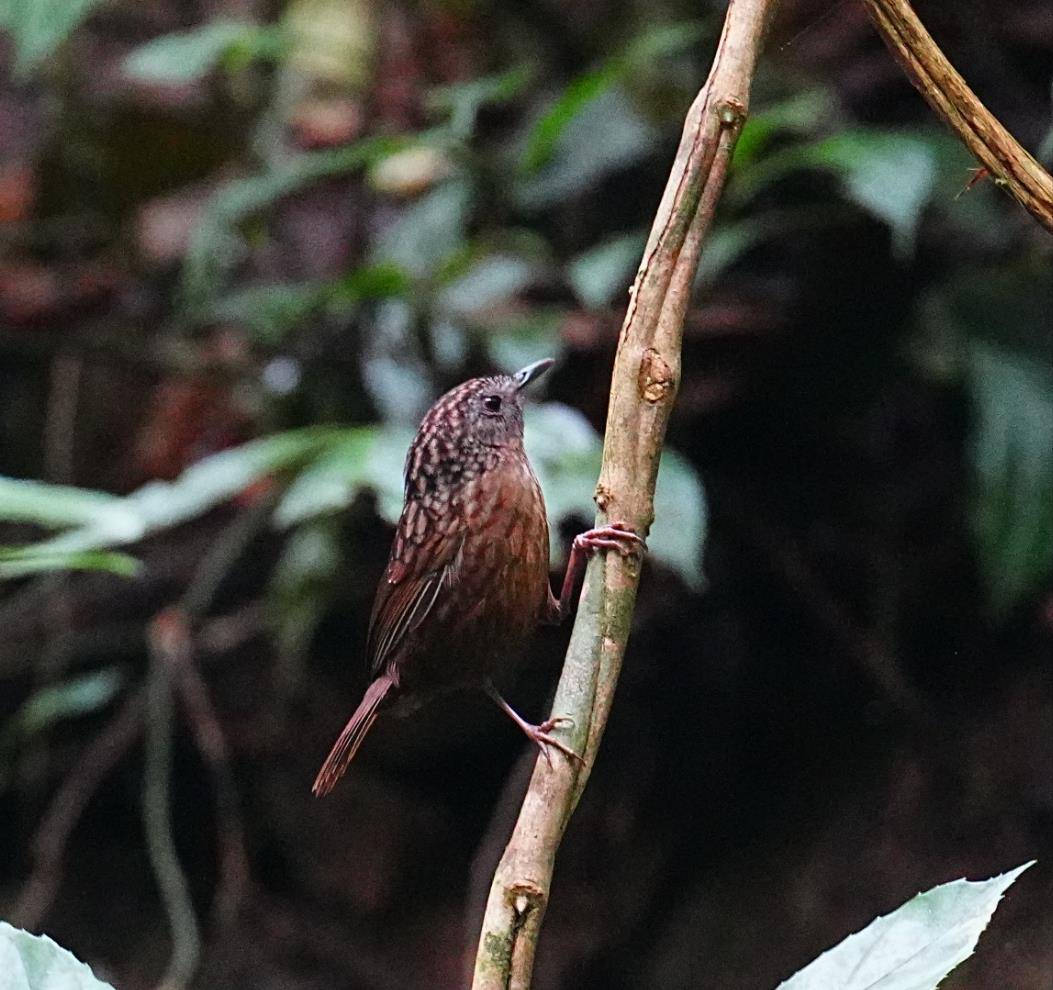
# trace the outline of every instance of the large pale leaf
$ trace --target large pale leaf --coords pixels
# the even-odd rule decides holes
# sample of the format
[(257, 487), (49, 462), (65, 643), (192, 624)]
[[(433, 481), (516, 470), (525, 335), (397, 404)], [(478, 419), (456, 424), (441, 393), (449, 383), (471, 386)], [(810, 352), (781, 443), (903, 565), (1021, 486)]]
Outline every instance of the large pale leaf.
[(917, 896), (890, 914), (877, 919), (864, 929), (850, 936), (779, 986), (780, 990), (934, 990), (949, 972), (971, 955), (1004, 892), (1031, 863), (986, 881), (972, 882), (963, 879), (943, 884)]
[(0, 990), (113, 990), (112, 986), (97, 979), (86, 964), (81, 962), (47, 936), (37, 936), (15, 928), (5, 922), (0, 922)]

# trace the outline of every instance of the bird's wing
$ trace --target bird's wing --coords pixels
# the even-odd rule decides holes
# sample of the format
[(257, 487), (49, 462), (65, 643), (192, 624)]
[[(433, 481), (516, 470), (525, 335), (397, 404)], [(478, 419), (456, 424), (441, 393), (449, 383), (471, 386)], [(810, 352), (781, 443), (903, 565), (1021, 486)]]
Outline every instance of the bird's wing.
[(367, 650), (373, 677), (381, 674), (407, 637), (420, 626), (433, 609), (440, 595), (455, 584), (465, 534), (457, 512), (433, 513), (421, 501), (411, 500), (404, 509), (398, 527), (388, 566), (377, 593), (370, 624)]

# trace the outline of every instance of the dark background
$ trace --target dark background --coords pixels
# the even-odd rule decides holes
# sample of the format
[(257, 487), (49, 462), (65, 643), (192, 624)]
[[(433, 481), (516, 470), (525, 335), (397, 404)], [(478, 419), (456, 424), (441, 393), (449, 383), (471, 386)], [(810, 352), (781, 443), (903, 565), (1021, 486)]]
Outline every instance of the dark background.
[[(537, 988), (770, 988), (847, 934), (933, 884), (1039, 862), (1015, 884), (973, 958), (945, 984), (957, 990), (1053, 988), (1053, 499), (1053, 390), (1049, 366), (1053, 281), (1051, 238), (982, 175), (909, 86), (855, 2), (781, 4), (754, 88), (754, 104), (686, 325), (683, 379), (668, 441), (700, 474), (708, 506), (702, 583), (659, 551), (646, 565), (622, 681), (595, 772), (559, 856), (537, 967)], [(576, 407), (600, 430), (625, 293), (668, 172), (685, 110), (706, 75), (723, 5), (623, 0), (560, 3), (129, 0), (88, 4), (82, 24), (15, 11), (0, 42), (0, 473), (123, 494), (253, 438), (312, 424), (411, 425), (439, 391), (475, 373), (557, 355), (544, 397)], [(360, 656), (373, 589), (386, 557), (391, 517), (363, 485), (348, 507), (277, 530), (267, 520), (294, 469), (278, 471), (128, 548), (145, 565), (135, 579), (93, 572), (12, 579), (0, 587), (0, 918), (50, 933), (122, 990), (156, 985), (172, 945), (140, 806), (164, 793), (163, 740), (171, 740), (171, 831), (204, 942), (195, 988), (397, 988), (462, 986), (491, 871), (509, 833), (534, 754), (485, 700), (455, 699), (375, 730), (345, 781), (322, 803), (308, 793), (314, 773), (365, 684)], [(1048, 168), (1053, 158), (1053, 13), (1045, 0), (932, 2), (918, 12), (981, 98)], [(541, 630), (511, 694), (529, 715), (545, 710), (569, 632)], [(154, 695), (152, 757), (143, 746), (143, 690), (159, 663), (177, 689), (170, 733)], [(0, 542), (23, 546), (44, 532), (8, 523)], [(564, 539), (589, 520), (563, 516)]]

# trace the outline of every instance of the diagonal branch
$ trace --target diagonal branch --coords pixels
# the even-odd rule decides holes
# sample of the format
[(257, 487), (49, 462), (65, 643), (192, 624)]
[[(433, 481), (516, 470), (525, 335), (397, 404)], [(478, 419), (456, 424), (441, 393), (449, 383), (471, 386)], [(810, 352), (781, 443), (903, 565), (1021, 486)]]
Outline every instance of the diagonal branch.
[(863, 5), (890, 50), (914, 85), (939, 117), (943, 119), (987, 170), (995, 183), (1004, 188), (1046, 229), (1053, 233), (1053, 177), (1016, 140), (998, 120), (980, 101), (933, 40), (907, 0), (863, 0)]
[[(665, 431), (678, 385), (683, 322), (703, 242), (724, 183), (733, 148), (746, 117), (751, 81), (772, 0), (731, 0), (708, 80), (689, 109), (677, 155), (636, 277), (615, 360), (600, 480), (597, 486), (598, 525), (615, 518), (646, 534), (653, 519), (653, 493)], [(590, 559), (578, 613), (552, 710), (573, 719), (572, 744), (584, 757), (583, 766), (567, 760), (537, 761), (514, 832), (495, 873), (484, 916), (475, 965), (472, 990), (528, 990), (535, 952), (548, 897), (558, 844), (586, 784), (606, 725), (628, 637), (640, 571), (633, 559), (611, 554)]]

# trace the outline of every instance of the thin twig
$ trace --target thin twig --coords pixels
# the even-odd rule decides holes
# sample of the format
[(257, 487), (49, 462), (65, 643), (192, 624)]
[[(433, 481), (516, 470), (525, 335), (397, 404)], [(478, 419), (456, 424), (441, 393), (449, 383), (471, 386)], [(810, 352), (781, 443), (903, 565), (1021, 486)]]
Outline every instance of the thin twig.
[(1053, 232), (1053, 177), (1016, 140), (978, 98), (951, 64), (917, 17), (908, 0), (863, 0), (864, 7), (892, 53), (917, 89), (939, 117), (943, 119), (987, 170), (995, 183), (1004, 188), (1046, 229)]
[[(720, 196), (734, 144), (746, 118), (750, 85), (772, 0), (731, 0), (709, 78), (688, 112), (682, 139), (633, 288), (615, 360), (600, 480), (596, 492), (599, 525), (614, 518), (646, 534), (653, 519), (653, 491), (667, 423), (679, 381), (682, 328), (702, 244)], [(606, 724), (627, 640), (639, 577), (636, 561), (615, 554), (593, 557), (587, 569), (582, 596), (553, 710), (573, 719), (572, 744), (585, 762), (537, 760), (515, 829), (491, 884), (476, 956), (472, 990), (527, 990), (530, 985), (535, 951), (548, 898), (557, 847), (587, 781)]]
[(63, 877), (63, 861), (70, 836), (100, 785), (132, 747), (142, 730), (145, 705), (145, 691), (141, 689), (128, 696), (123, 705), (70, 769), (52, 800), (37, 830), (32, 846), (34, 863), (32, 871), (21, 892), (13, 912), (18, 924), (27, 929), (38, 928), (53, 902)]
[(162, 612), (152, 621), (148, 636), (151, 656), (147, 687), (147, 724), (145, 754), (145, 779), (142, 797), (142, 810), (147, 850), (169, 925), (172, 943), (168, 964), (157, 990), (184, 990), (189, 984), (198, 965), (201, 943), (199, 928), (186, 878), (180, 865), (171, 826), (170, 778), (172, 749), (173, 704), (171, 670), (176, 663), (172, 655), (186, 647), (170, 614)]

